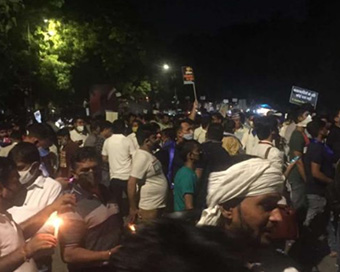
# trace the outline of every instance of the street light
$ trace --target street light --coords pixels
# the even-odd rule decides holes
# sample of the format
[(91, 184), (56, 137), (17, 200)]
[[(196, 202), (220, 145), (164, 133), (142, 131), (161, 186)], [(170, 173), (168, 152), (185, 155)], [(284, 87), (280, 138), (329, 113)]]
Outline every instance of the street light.
[(164, 64), (163, 67), (163, 69), (167, 71), (168, 69), (169, 71), (170, 67), (168, 64)]

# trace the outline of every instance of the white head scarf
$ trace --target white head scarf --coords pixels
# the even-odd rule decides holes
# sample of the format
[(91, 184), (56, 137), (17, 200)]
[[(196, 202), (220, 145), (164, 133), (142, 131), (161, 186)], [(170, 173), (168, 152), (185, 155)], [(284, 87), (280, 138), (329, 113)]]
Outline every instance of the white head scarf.
[(236, 198), (261, 195), (272, 193), (281, 193), (283, 188), (284, 178), (280, 170), (272, 166), (270, 162), (266, 160), (258, 158), (254, 158), (236, 164), (224, 171), (211, 173), (209, 177), (209, 183), (207, 199), (208, 208), (203, 211), (198, 225), (217, 225), (219, 219), (221, 215), (219, 205)]

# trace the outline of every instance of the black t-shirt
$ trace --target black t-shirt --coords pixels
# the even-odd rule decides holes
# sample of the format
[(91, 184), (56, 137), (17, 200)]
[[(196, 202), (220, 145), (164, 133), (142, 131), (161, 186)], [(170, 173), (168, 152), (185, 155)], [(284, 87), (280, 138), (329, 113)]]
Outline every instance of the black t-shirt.
[(210, 141), (204, 143), (201, 145), (203, 154), (201, 161), (197, 164), (197, 168), (203, 169), (202, 176), (197, 185), (197, 197), (196, 202), (198, 208), (202, 209), (206, 208), (206, 200), (208, 185), (208, 180), (210, 173), (214, 172), (223, 171), (229, 166), (230, 162), (230, 156), (226, 150), (222, 146), (222, 142), (214, 142)]
[(328, 184), (315, 178), (312, 176), (311, 167), (312, 162), (320, 165), (320, 171), (328, 177), (333, 179), (335, 174), (333, 164), (333, 154), (329, 148), (323, 143), (312, 140), (308, 147), (307, 152), (304, 157), (304, 161), (307, 179), (307, 194), (314, 194), (324, 196), (326, 192), (326, 188)]
[(327, 144), (334, 152), (334, 157), (335, 161), (338, 161), (340, 158), (340, 128), (336, 126), (333, 126), (331, 129), (329, 134), (327, 138)]

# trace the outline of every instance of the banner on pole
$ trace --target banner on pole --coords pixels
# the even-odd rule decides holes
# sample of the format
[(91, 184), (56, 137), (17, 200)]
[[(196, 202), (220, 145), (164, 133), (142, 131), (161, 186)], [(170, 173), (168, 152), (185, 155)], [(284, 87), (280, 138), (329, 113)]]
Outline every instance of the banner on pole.
[(292, 88), (289, 102), (293, 104), (302, 105), (300, 104), (310, 103), (315, 109), (317, 104), (318, 98), (318, 92), (313, 91), (306, 89), (294, 86)]
[(182, 69), (183, 82), (185, 85), (190, 84), (194, 84), (195, 79), (194, 77), (193, 68), (189, 66), (183, 66)]

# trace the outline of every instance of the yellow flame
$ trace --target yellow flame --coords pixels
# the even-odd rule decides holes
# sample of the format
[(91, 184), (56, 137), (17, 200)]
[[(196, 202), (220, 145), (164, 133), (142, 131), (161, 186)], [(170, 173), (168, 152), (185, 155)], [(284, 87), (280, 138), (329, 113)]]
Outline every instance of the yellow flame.
[(129, 224), (128, 227), (131, 231), (131, 232), (135, 233), (136, 231), (136, 229), (135, 224)]
[(60, 217), (56, 216), (57, 217), (53, 218), (51, 223), (54, 227), (55, 228), (59, 228), (59, 227), (63, 222), (63, 221)]

